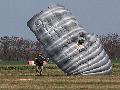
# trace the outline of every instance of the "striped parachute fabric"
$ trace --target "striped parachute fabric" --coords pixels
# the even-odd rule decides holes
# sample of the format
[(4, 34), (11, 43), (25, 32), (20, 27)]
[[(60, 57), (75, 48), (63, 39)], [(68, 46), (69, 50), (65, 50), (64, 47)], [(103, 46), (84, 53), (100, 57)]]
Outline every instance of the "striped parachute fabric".
[(59, 68), (63, 70), (66, 74), (70, 75), (74, 74), (75, 75), (81, 74), (82, 75), (103, 74), (109, 74), (112, 72), (112, 68), (111, 61), (102, 46), (99, 39), (96, 35), (86, 32), (82, 26), (80, 25), (79, 24), (75, 18), (71, 13), (69, 10), (65, 9), (65, 7), (61, 5), (51, 5), (53, 6), (49, 6), (47, 10), (42, 11), (39, 13), (35, 15), (29, 20), (27, 24), (30, 29), (35, 35), (36, 37), (41, 43), (44, 47), (48, 54), (57, 65)]

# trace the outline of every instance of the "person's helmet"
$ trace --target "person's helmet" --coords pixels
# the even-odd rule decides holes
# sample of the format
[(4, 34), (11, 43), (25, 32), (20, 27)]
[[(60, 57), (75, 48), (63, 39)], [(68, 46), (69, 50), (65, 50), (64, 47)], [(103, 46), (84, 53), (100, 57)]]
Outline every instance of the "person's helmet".
[(42, 55), (42, 53), (40, 51), (38, 55)]

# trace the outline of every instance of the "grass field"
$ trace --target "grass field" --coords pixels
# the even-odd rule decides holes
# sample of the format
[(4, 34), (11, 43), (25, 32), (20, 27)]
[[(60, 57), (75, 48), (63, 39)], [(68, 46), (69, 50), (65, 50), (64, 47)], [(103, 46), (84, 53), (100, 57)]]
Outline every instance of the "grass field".
[(114, 63), (113, 66), (113, 71), (112, 75), (104, 75), (86, 76), (79, 76), (81, 75), (75, 76), (67, 76), (59, 69), (58, 68), (55, 64), (47, 64), (44, 69), (43, 76), (36, 76), (35, 70), (33, 69), (27, 70), (29, 69), (21, 70), (0, 70), (0, 90), (120, 90), (120, 63)]

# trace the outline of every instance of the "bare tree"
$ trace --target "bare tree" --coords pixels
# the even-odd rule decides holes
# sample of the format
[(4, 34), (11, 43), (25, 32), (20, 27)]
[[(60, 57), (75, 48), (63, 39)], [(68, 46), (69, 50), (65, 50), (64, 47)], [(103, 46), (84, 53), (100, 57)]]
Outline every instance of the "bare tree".
[(34, 58), (35, 55), (33, 54), (37, 53), (37, 52), (42, 50), (41, 48), (41, 44), (37, 41), (35, 42), (31, 40), (27, 40), (19, 37), (11, 36), (13, 37), (5, 36), (3, 37), (1, 37), (0, 40), (0, 54), (1, 58), (0, 56), (1, 59), (10, 60), (28, 60), (30, 58)]
[(110, 58), (115, 59), (120, 58), (120, 36), (116, 33), (112, 33), (114, 34), (101, 35), (100, 38), (104, 48), (108, 54), (109, 54)]

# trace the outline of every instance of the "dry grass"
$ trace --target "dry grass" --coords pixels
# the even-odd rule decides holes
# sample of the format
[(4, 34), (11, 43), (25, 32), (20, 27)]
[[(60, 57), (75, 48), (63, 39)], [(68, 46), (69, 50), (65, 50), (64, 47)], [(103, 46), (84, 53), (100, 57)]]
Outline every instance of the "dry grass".
[(120, 64), (114, 64), (113, 67), (113, 74), (111, 75), (104, 75), (98, 76), (100, 75), (92, 76), (66, 76), (63, 72), (54, 65), (50, 64), (52, 65), (48, 65), (45, 67), (55, 67), (57, 68), (45, 68), (43, 74), (45, 75), (41, 76), (37, 76), (34, 74), (36, 74), (34, 70), (28, 71), (30, 70), (20, 70), (22, 71), (14, 70), (1, 70), (0, 73), (0, 90), (120, 90)]

